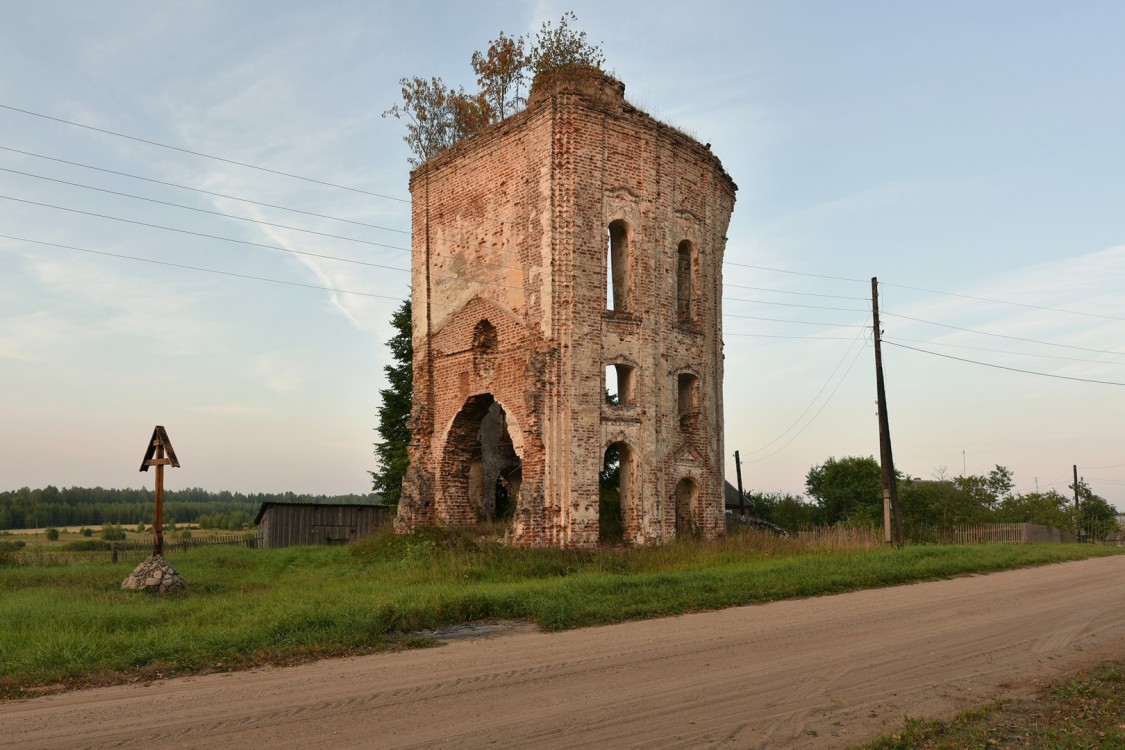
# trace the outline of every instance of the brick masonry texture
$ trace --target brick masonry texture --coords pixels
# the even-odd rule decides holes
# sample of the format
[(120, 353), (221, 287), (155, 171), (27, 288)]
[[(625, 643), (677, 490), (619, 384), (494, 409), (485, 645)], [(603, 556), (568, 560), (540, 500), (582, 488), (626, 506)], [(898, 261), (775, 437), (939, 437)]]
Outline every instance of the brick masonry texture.
[[(410, 460), (396, 521), (400, 533), (429, 524), (465, 525), (490, 516), (495, 476), (508, 486), (515, 507), (508, 539), (519, 545), (594, 546), (599, 542), (599, 475), (607, 446), (620, 443), (623, 541), (633, 544), (663, 543), (687, 532), (713, 538), (723, 531), (722, 261), (736, 187), (709, 148), (631, 106), (624, 97), (624, 85), (597, 69), (563, 68), (535, 83), (526, 110), (429, 160), (412, 173), (414, 398)], [(606, 403), (606, 368), (617, 365), (621, 404)], [(613, 299), (607, 304), (609, 279), (613, 280)]]

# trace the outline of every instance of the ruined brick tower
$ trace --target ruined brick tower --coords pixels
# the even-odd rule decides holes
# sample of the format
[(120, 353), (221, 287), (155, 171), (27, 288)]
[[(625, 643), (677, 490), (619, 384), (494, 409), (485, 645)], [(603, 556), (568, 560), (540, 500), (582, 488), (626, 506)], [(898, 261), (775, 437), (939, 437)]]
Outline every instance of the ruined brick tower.
[[(736, 187), (709, 148), (638, 110), (624, 99), (624, 85), (596, 69), (572, 66), (536, 80), (526, 110), (427, 161), (412, 173), (414, 402), (410, 461), (395, 526), (402, 531), (434, 523), (459, 525), (499, 516), (511, 518), (510, 541), (522, 545), (593, 546), (610, 527), (629, 544), (661, 543), (684, 533), (715, 537), (723, 530), (723, 359), (721, 329), (721, 266)], [(600, 524), (599, 473), (611, 445), (620, 457), (620, 515)]]

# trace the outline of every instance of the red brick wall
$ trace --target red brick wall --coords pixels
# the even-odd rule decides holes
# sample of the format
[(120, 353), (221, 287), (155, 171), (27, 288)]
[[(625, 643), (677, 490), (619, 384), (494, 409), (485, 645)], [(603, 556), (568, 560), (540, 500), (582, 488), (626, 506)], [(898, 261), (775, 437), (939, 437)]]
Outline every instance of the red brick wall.
[[(525, 545), (590, 546), (598, 542), (598, 475), (607, 445), (625, 441), (633, 457), (629, 497), (624, 514), (625, 540), (643, 544), (671, 540), (677, 531), (675, 486), (686, 477), (699, 486), (687, 519), (680, 523), (713, 537), (723, 531), (721, 264), (735, 187), (709, 149), (627, 104), (620, 84), (595, 71), (581, 71), (534, 92), (526, 111), (430, 160), (412, 174), (415, 413), (410, 467), (396, 524), (401, 531), (432, 522), (471, 523), (460, 497), (456, 442), (467, 439), (456, 416), (487, 392), (504, 407), (524, 470), (511, 539)], [(630, 287), (628, 311), (606, 311), (607, 226), (617, 219), (627, 222)], [(636, 400), (631, 406), (604, 404), (605, 366), (620, 361), (636, 367)], [(677, 250), (684, 239), (693, 243), (693, 322), (681, 324), (677, 317)], [(484, 368), (473, 366), (472, 330), (486, 318), (499, 335), (494, 364)], [(677, 376), (686, 371), (699, 377), (699, 410), (685, 421), (679, 414)]]

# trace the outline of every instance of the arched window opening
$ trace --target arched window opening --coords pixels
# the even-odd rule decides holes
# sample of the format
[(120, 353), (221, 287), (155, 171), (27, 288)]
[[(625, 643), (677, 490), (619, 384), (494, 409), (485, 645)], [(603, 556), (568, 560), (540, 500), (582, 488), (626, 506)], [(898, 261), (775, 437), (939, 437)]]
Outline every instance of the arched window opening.
[(625, 538), (625, 522), (631, 503), (631, 486), (634, 463), (632, 450), (625, 442), (616, 442), (607, 447), (603, 457), (603, 466), (599, 479), (599, 542), (605, 544), (620, 544)]
[(474, 326), (472, 345), (474, 352), (487, 353), (495, 349), (497, 342), (497, 330), (487, 319), (483, 319)]
[(674, 502), (675, 516), (675, 528), (677, 538), (685, 538), (689, 536), (699, 536), (699, 524), (693, 519), (692, 512), (698, 496), (698, 485), (692, 478), (686, 477), (678, 482), (675, 488)]
[(677, 252), (677, 321), (682, 325), (695, 322), (695, 297), (697, 293), (697, 286), (694, 269), (695, 263), (692, 243), (685, 241), (680, 242)]
[(634, 405), (636, 398), (635, 368), (629, 365), (620, 363), (607, 365), (605, 375), (606, 403), (612, 405)]
[(608, 227), (607, 274), (607, 292), (606, 303), (607, 309), (615, 311), (628, 311), (630, 307), (631, 287), (631, 280), (628, 223), (619, 219), (610, 223)]
[(688, 431), (693, 431), (698, 422), (701, 409), (700, 384), (697, 376), (691, 373), (680, 373), (678, 377), (678, 412), (680, 420), (681, 430)]
[(486, 377), (492, 375), (495, 365), (498, 337), (496, 328), (487, 319), (483, 319), (474, 326), (472, 341), (472, 351), (473, 369), (477, 376)]

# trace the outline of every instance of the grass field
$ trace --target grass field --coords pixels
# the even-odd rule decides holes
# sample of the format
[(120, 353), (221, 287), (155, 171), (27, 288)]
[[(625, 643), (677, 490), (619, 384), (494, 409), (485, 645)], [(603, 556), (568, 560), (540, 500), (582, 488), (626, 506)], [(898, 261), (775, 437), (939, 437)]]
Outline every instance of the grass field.
[(611, 548), (585, 551), (521, 550), (499, 545), (486, 530), (455, 532), (428, 531), (403, 537), (380, 533), (352, 547), (299, 547), (269, 551), (217, 546), (172, 555), (170, 561), (188, 581), (189, 590), (164, 597), (119, 589), (132, 565), (107, 563), (0, 566), (0, 696), (13, 697), (52, 683), (102, 684), (170, 674), (238, 668), (263, 662), (290, 663), (308, 658), (426, 644), (412, 632), (485, 619), (529, 619), (550, 630), (868, 588), (1110, 554), (1116, 550), (1089, 545), (910, 546), (903, 549), (835, 549), (826, 541), (815, 545), (754, 534), (737, 534), (715, 543), (685, 542), (654, 548)]

